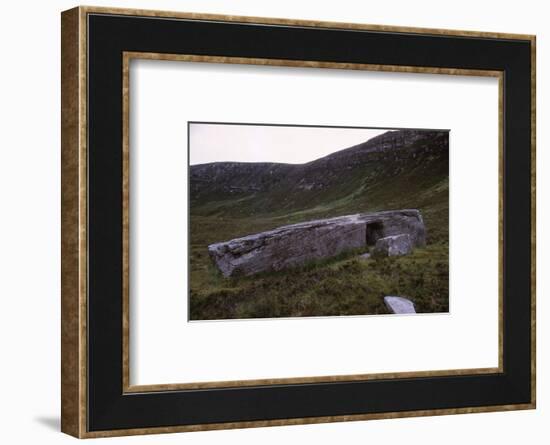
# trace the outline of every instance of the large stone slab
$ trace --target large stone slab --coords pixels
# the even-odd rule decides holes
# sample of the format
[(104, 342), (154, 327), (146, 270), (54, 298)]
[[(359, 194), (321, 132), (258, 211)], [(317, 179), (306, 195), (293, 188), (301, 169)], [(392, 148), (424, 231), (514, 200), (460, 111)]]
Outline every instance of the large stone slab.
[(399, 234), (378, 239), (373, 250), (373, 257), (380, 257), (395, 256), (406, 255), (412, 252), (413, 246), (410, 235), (408, 234)]
[(374, 246), (379, 238), (406, 233), (415, 247), (425, 246), (425, 229), (421, 214), (418, 210), (397, 210), (372, 213), (364, 213), (311, 221), (290, 225), (228, 241), (211, 244), (208, 249), (210, 255), (216, 265), (225, 277), (236, 275), (252, 275), (260, 272), (275, 271), (297, 266), (313, 260), (331, 257), (350, 249)]
[(395, 296), (384, 296), (384, 302), (386, 306), (392, 313), (397, 314), (412, 314), (416, 313), (414, 305), (412, 301), (403, 297)]

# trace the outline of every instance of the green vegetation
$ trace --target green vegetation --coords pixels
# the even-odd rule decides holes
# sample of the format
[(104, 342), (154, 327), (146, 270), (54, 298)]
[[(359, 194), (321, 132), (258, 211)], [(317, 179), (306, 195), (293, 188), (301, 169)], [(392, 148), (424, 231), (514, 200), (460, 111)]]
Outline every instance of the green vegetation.
[[(190, 256), (190, 316), (192, 320), (213, 319), (378, 314), (387, 312), (382, 299), (386, 295), (405, 296), (413, 301), (418, 312), (440, 312), (448, 310), (448, 152), (423, 151), (414, 156), (395, 158), (393, 154), (350, 165), (328, 180), (325, 186), (308, 190), (284, 183), (272, 186), (266, 191), (235, 193), (222, 193), (216, 189), (191, 199)], [(295, 269), (246, 277), (224, 278), (211, 261), (206, 247), (210, 244), (302, 221), (356, 213), (406, 208), (420, 209), (427, 231), (427, 247), (415, 250), (411, 255), (378, 260), (358, 258), (361, 251), (347, 252), (337, 257), (305, 265)], [(321, 169), (317, 178), (329, 176)], [(244, 184), (248, 178), (239, 178)]]
[(198, 293), (192, 289), (191, 297), (191, 319), (253, 318), (272, 317), (317, 316), (376, 314), (388, 313), (382, 301), (385, 295), (405, 295), (413, 301), (418, 312), (440, 312), (448, 310), (448, 275), (447, 246), (437, 245), (417, 250), (409, 256), (387, 258), (379, 260), (358, 258), (358, 252), (350, 252), (332, 259), (283, 272), (261, 274), (251, 277), (225, 279), (210, 265), (202, 276), (209, 285), (210, 292)]

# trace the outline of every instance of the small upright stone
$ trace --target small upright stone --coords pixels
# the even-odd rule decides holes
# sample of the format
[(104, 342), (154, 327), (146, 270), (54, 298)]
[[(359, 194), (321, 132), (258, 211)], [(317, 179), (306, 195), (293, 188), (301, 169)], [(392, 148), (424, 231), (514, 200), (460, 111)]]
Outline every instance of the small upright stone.
[(413, 246), (410, 236), (407, 234), (399, 234), (378, 239), (373, 251), (373, 256), (378, 257), (382, 257), (404, 255), (411, 253)]
[(368, 253), (361, 254), (359, 257), (360, 259), (365, 260), (369, 259), (371, 256), (371, 254), (367, 252)]
[(384, 302), (386, 306), (392, 313), (397, 314), (414, 314), (416, 313), (414, 305), (412, 301), (403, 297), (393, 296), (384, 296)]

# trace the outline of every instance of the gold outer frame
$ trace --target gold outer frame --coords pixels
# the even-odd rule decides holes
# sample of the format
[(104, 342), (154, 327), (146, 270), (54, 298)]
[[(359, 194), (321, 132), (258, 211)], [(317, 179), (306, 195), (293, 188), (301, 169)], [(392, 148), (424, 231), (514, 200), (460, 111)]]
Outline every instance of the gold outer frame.
[[(62, 257), (61, 272), (61, 348), (62, 366), (61, 399), (62, 404), (61, 431), (80, 438), (109, 437), (126, 435), (257, 427), (424, 416), (531, 409), (536, 407), (536, 312), (535, 299), (536, 277), (536, 70), (536, 37), (532, 35), (406, 27), (254, 17), (81, 6), (62, 13), (62, 91), (61, 148), (62, 154), (61, 181), (63, 189), (61, 219)], [(355, 415), (182, 426), (87, 432), (87, 328), (86, 259), (87, 225), (86, 147), (87, 125), (86, 60), (87, 30), (86, 19), (88, 13), (157, 17), (342, 29), (370, 30), (406, 33), (528, 40), (531, 44), (531, 127), (531, 316), (531, 403), (522, 404)], [(343, 64), (339, 68), (316, 62), (300, 62), (296, 65), (284, 61), (291, 66), (307, 66), (321, 68), (365, 69), (381, 71), (426, 72), (434, 74), (491, 75), (499, 77), (499, 84), (502, 93), (502, 73), (461, 70), (444, 70), (425, 67), (420, 68), (373, 65)], [(184, 385), (129, 385), (128, 307), (127, 257), (125, 253), (124, 276), (125, 286), (123, 298), (125, 307), (123, 325), (124, 340), (123, 385), (126, 391), (151, 391), (190, 388)], [(474, 370), (427, 371), (418, 373), (393, 373), (346, 376), (313, 377), (306, 381), (360, 380), (364, 379), (495, 372), (494, 367)], [(502, 277), (502, 175), (500, 175), (499, 196), (499, 239), (500, 255), (499, 273)], [(499, 279), (499, 367), (495, 369), (502, 372), (502, 287)], [(127, 62), (132, 57), (173, 60), (174, 55), (124, 54), (125, 73), (129, 74)], [(247, 382), (205, 382), (192, 385), (196, 387), (239, 386)], [(126, 234), (123, 238), (123, 250), (128, 253), (128, 210), (125, 204), (123, 226)], [(123, 127), (126, 166), (128, 159), (128, 122), (125, 116)], [(250, 59), (230, 60), (226, 58), (213, 58), (208, 62), (251, 63)], [(125, 74), (124, 89), (124, 108), (128, 110), (128, 80)], [(502, 173), (502, 125), (499, 125), (500, 162), (498, 167)], [(128, 202), (128, 176), (124, 175), (124, 201)], [(502, 123), (503, 105), (500, 93), (499, 119)], [(297, 383), (301, 383), (303, 379), (284, 379)], [(275, 380), (264, 380), (265, 385)]]

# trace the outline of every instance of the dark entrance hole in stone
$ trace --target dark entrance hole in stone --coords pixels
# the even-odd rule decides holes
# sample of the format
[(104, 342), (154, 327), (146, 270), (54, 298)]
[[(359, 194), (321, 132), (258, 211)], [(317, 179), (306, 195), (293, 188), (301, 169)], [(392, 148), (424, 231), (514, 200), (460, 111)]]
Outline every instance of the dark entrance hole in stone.
[(374, 222), (366, 224), (366, 246), (374, 246), (377, 240), (383, 237), (383, 224), (380, 222)]

